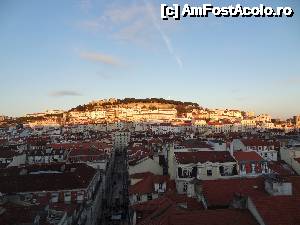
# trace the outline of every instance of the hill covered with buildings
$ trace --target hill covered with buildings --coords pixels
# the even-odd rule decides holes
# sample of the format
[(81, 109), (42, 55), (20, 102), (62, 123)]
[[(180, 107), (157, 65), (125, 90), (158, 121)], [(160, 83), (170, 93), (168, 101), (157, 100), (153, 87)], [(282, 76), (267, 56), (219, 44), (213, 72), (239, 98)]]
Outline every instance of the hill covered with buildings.
[(32, 113), (18, 118), (4, 117), (0, 120), (0, 125), (4, 126), (14, 124), (24, 124), (31, 127), (40, 126), (54, 126), (84, 124), (117, 124), (121, 122), (126, 122), (167, 123), (172, 125), (185, 124), (189, 123), (205, 131), (209, 130), (213, 131), (236, 132), (251, 128), (258, 128), (263, 130), (268, 129), (282, 129), (288, 131), (299, 126), (298, 117), (286, 120), (272, 119), (270, 115), (266, 114), (257, 115), (253, 112), (247, 112), (236, 109), (210, 109), (199, 106), (197, 103), (171, 100), (167, 100), (162, 98), (149, 98), (143, 99), (129, 98), (119, 99), (112, 98), (108, 99), (103, 99), (92, 101), (86, 104), (79, 105), (66, 111), (58, 110), (48, 110), (42, 113)]
[(136, 120), (145, 120), (149, 119), (168, 120), (176, 118), (178, 116), (184, 116), (188, 113), (190, 113), (194, 110), (202, 109), (197, 103), (168, 100), (161, 98), (151, 98), (141, 99), (129, 98), (119, 99), (111, 98), (109, 99), (104, 99), (93, 101), (83, 105), (79, 105), (67, 111), (57, 110), (51, 110), (41, 113), (35, 113), (27, 114), (24, 116), (16, 118), (6, 118), (2, 120), (3, 123), (8, 122), (25, 123), (50, 124), (79, 123), (92, 122), (99, 123), (108, 121), (121, 120), (131, 121)]

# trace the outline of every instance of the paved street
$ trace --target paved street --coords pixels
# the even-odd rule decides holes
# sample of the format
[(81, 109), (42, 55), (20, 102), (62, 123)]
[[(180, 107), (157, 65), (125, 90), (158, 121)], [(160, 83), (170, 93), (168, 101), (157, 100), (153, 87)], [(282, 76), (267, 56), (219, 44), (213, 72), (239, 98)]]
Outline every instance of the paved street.
[(116, 224), (125, 225), (130, 224), (128, 217), (128, 202), (129, 204), (128, 195), (128, 176), (126, 156), (126, 150), (119, 151), (118, 149), (115, 154), (110, 163), (107, 169), (107, 175), (105, 192), (105, 196), (103, 200), (102, 214), (100, 224), (107, 224), (118, 225)]

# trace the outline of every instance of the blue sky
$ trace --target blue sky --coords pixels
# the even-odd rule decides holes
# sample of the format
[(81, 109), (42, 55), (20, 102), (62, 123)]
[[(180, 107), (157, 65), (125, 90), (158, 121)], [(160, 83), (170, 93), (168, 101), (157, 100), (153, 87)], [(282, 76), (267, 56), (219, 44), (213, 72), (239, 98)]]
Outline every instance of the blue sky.
[[(67, 109), (96, 99), (114, 97), (120, 98), (129, 97), (159, 97), (198, 102), (205, 107), (214, 108), (231, 108), (254, 111), (258, 113), (269, 113), (273, 116), (285, 118), (300, 113), (300, 2), (292, 0), (250, 0), (163, 1), (139, 0), (134, 1), (64, 0), (41, 1), (37, 0), (1, 0), (0, 8), (0, 114), (16, 116), (31, 112), (39, 112), (48, 109)], [(273, 6), (291, 6), (296, 14), (291, 18), (216, 18), (211, 16), (207, 18), (184, 18), (180, 21), (161, 21), (160, 16), (160, 3), (190, 4), (195, 6), (211, 2), (217, 6), (221, 6), (238, 3), (252, 6), (262, 3)]]

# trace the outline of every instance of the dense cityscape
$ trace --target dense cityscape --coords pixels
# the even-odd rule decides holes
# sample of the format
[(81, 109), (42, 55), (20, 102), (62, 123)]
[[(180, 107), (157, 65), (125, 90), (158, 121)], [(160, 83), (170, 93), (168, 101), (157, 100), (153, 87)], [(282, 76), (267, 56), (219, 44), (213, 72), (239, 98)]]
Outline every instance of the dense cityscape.
[(30, 0), (24, 1), (0, 0), (0, 225), (300, 225), (300, 14), (300, 0), (226, 0), (220, 1), (202, 0), (168, 1), (156, 0)]
[(192, 102), (183, 102), (158, 98), (136, 99), (132, 98), (118, 99), (112, 98), (97, 100), (66, 110), (48, 110), (44, 112), (26, 114), (21, 117), (0, 116), (0, 225), (18, 224), (47, 225), (100, 225), (105, 224), (142, 225), (197, 225), (242, 224), (293, 225), (300, 224), (299, 210), (300, 180), (300, 114), (285, 120), (274, 118), (267, 114), (257, 114), (235, 109), (209, 109)]

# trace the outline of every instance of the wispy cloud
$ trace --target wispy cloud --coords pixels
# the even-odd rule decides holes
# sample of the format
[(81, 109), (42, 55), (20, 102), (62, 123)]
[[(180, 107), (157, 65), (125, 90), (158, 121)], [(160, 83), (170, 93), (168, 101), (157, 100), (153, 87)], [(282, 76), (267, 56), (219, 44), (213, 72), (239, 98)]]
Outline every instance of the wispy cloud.
[(144, 1), (139, 3), (127, 4), (112, 4), (108, 5), (99, 17), (89, 20), (82, 21), (78, 24), (81, 28), (87, 29), (93, 32), (100, 32), (107, 35), (111, 38), (115, 40), (129, 42), (140, 45), (149, 47), (152, 49), (156, 47), (155, 44), (162, 41), (170, 55), (174, 58), (179, 67), (183, 68), (183, 63), (181, 58), (175, 50), (172, 43), (171, 38), (167, 33), (167, 30), (171, 31), (174, 26), (172, 21), (164, 21), (164, 24), (157, 18), (160, 18), (159, 11), (154, 10), (154, 6), (148, 2)]
[(93, 52), (80, 52), (80, 57), (83, 59), (91, 61), (98, 62), (109, 65), (116, 66), (122, 66), (123, 64), (116, 58), (112, 56), (106, 54)]
[(151, 26), (151, 20), (148, 14), (147, 10), (145, 6), (141, 4), (122, 5), (121, 3), (117, 5), (112, 3), (105, 8), (105, 9), (101, 15), (93, 19), (86, 20), (79, 23), (79, 26), (90, 31), (95, 32), (100, 32), (107, 35), (111, 38), (115, 40), (119, 40), (129, 42), (140, 44), (144, 44), (151, 43), (154, 34), (153, 29)]
[(161, 27), (157, 20), (157, 18), (154, 12), (153, 7), (149, 2), (147, 2), (144, 0), (144, 4), (145, 4), (151, 17), (153, 24), (159, 33), (163, 40), (168, 50), (171, 55), (172, 56), (173, 56), (177, 63), (180, 68), (184, 67), (183, 66), (183, 63), (181, 59), (177, 53), (175, 52), (171, 41), (169, 37), (164, 31)]
[(82, 94), (76, 91), (68, 90), (62, 90), (60, 91), (56, 91), (49, 93), (49, 96), (55, 97), (59, 97), (74, 96), (81, 96)]

